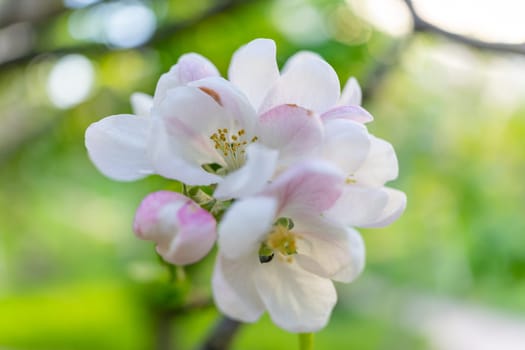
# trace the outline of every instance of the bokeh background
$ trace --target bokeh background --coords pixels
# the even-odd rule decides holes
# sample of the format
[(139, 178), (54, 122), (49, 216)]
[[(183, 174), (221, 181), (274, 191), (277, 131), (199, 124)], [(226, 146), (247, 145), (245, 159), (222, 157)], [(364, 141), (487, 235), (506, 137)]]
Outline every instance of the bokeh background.
[[(364, 106), (376, 117), (369, 130), (394, 144), (400, 163), (400, 177), (390, 185), (406, 192), (409, 200), (405, 215), (389, 228), (362, 231), (367, 247), (367, 267), (361, 278), (351, 285), (338, 285), (339, 301), (329, 325), (315, 337), (318, 349), (436, 349), (440, 350), (525, 349), (525, 47), (524, 2), (520, 0), (413, 0), (285, 0), (279, 1), (191, 0), (98, 1), (94, 0), (0, 0), (0, 349), (80, 349), (117, 350), (162, 349), (168, 337), (172, 349), (196, 349), (220, 316), (209, 302), (209, 276), (214, 256), (187, 271), (193, 285), (191, 290), (171, 287), (168, 268), (160, 264), (151, 244), (135, 239), (131, 227), (134, 211), (145, 194), (163, 188), (177, 188), (177, 184), (154, 176), (134, 183), (117, 183), (102, 176), (89, 161), (84, 145), (84, 132), (89, 124), (109, 115), (130, 112), (129, 95), (136, 90), (152, 94), (157, 80), (185, 52), (197, 52), (209, 57), (225, 75), (233, 50), (256, 37), (267, 37), (277, 41), (280, 66), (296, 51), (306, 49), (318, 52), (336, 69), (343, 84), (350, 75), (357, 76), (365, 92)], [(240, 328), (233, 344), (234, 349), (288, 349), (296, 347), (296, 337), (275, 327), (265, 315), (260, 322)], [(192, 305), (179, 305), (179, 295), (190, 295)]]

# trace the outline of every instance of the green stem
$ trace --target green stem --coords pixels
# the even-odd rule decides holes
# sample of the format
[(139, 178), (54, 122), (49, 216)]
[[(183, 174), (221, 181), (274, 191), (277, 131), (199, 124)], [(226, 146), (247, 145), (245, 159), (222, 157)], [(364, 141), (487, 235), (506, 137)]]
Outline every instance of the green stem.
[(299, 350), (313, 350), (314, 348), (314, 340), (313, 342), (314, 334), (312, 333), (300, 333), (299, 336)]

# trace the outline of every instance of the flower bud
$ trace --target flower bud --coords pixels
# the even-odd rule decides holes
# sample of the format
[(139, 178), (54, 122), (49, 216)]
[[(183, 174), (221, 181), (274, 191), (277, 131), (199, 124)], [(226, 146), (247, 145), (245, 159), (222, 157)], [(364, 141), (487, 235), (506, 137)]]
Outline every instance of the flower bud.
[(216, 239), (216, 222), (213, 216), (190, 199), (179, 193), (168, 191), (159, 191), (150, 194), (143, 199), (136, 213), (134, 224), (134, 232), (140, 239), (153, 241), (157, 244), (156, 249), (165, 261), (177, 265), (185, 265), (194, 263), (202, 259), (211, 249)]

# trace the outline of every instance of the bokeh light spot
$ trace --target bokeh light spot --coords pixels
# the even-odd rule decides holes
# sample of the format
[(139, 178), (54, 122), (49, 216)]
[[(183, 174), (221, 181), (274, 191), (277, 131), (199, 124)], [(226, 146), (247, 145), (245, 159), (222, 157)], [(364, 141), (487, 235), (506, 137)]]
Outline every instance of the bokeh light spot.
[(94, 68), (90, 61), (83, 55), (73, 54), (62, 57), (55, 65), (52, 69), (48, 78), (47, 85), (47, 92), (50, 99), (53, 104), (60, 108), (69, 108), (83, 101), (88, 97), (94, 82)]

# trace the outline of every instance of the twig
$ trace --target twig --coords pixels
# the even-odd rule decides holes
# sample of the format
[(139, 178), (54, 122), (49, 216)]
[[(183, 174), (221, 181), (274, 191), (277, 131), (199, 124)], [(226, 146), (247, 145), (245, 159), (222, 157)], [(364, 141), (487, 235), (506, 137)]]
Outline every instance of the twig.
[(412, 16), (414, 23), (414, 32), (429, 32), (437, 34), (447, 38), (473, 47), (478, 49), (490, 51), (510, 53), (525, 55), (525, 42), (518, 44), (510, 44), (498, 42), (488, 42), (448, 31), (425, 20), (418, 14), (413, 4), (412, 0), (404, 0)]
[[(259, 0), (219, 0), (211, 7), (199, 15), (191, 19), (169, 25), (159, 29), (148, 41), (132, 49), (138, 49), (148, 47), (165, 39), (182, 30), (190, 27), (208, 18), (230, 9), (238, 5), (252, 3)], [(42, 55), (62, 55), (70, 53), (75, 53), (94, 54), (103, 53), (112, 50), (105, 45), (97, 43), (90, 43), (86, 44), (82, 44), (42, 51), (32, 51), (16, 57), (0, 62), (0, 69), (5, 69), (15, 65), (27, 63), (36, 57)]]
[(238, 331), (241, 325), (241, 323), (223, 316), (212, 330), (202, 346), (197, 349), (200, 350), (228, 350), (234, 337)]

